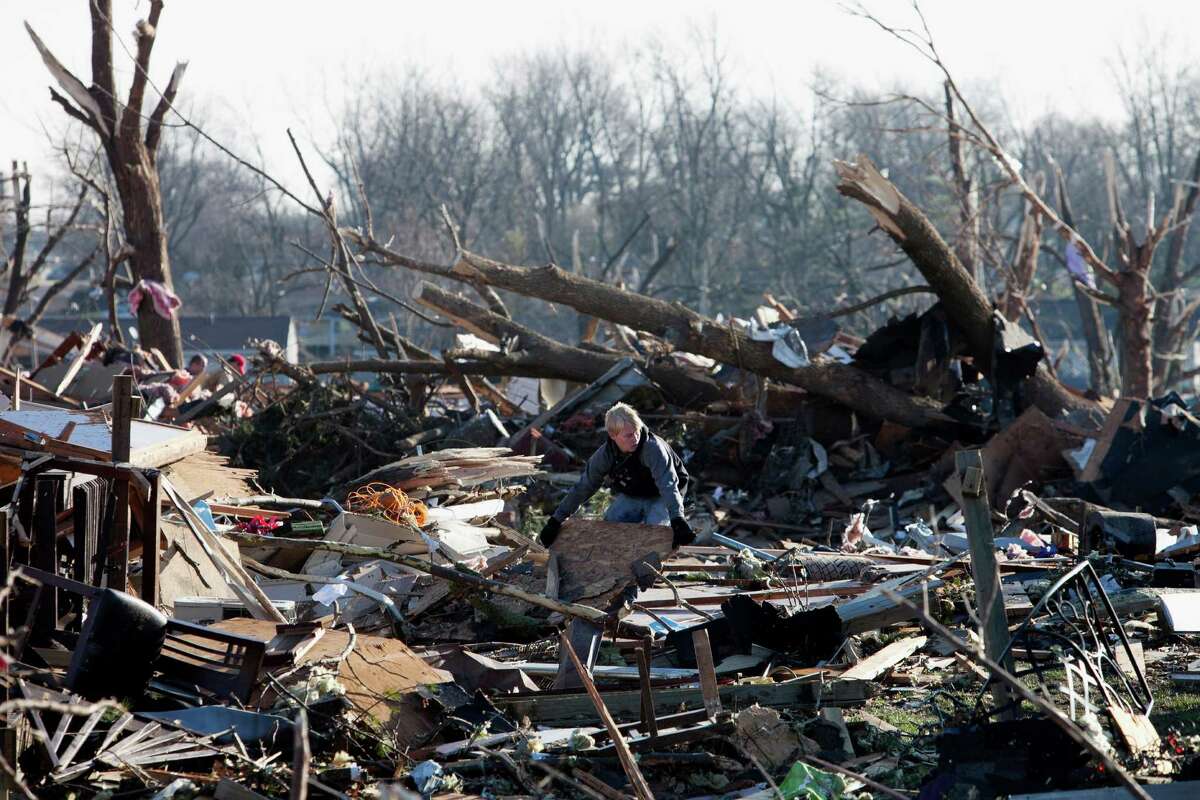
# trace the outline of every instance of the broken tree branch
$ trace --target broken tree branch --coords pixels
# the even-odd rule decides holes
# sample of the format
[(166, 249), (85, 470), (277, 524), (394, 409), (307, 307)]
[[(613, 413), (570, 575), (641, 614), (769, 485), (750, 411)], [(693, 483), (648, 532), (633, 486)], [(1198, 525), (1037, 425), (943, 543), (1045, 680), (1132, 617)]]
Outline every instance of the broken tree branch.
[(700, 354), (807, 390), (842, 403), (855, 410), (875, 418), (890, 419), (915, 428), (938, 427), (951, 422), (934, 400), (911, 396), (857, 368), (840, 364), (815, 364), (794, 369), (773, 358), (770, 343), (752, 341), (744, 331), (733, 326), (719, 324), (679, 304), (656, 299), (562, 270), (552, 264), (537, 268), (509, 265), (464, 251), (454, 266), (443, 266), (408, 257), (354, 230), (345, 234), (384, 265), (404, 268), (468, 283), (481, 280), (493, 286), (551, 302), (565, 304), (585, 314), (662, 336), (678, 350)]
[[(837, 188), (840, 193), (862, 203), (882, 229), (909, 257), (938, 295), (951, 318), (964, 333), (970, 353), (985, 373), (990, 371), (994, 345), (994, 326), (991, 303), (924, 213), (883, 176), (866, 155), (860, 155), (856, 162), (834, 161), (840, 180)], [(1044, 363), (1039, 363), (1036, 373), (1024, 382), (1034, 404), (1053, 418), (1064, 412), (1098, 419), (1101, 411), (1095, 403), (1075, 395), (1050, 375)]]

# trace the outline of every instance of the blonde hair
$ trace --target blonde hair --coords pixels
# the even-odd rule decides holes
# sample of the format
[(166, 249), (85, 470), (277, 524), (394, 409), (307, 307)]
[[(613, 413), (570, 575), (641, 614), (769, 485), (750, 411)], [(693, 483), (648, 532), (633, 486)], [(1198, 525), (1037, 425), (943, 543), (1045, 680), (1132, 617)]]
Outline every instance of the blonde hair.
[(632, 407), (624, 403), (616, 403), (605, 413), (605, 427), (607, 432), (612, 433), (631, 427), (640, 432), (644, 425), (637, 411)]

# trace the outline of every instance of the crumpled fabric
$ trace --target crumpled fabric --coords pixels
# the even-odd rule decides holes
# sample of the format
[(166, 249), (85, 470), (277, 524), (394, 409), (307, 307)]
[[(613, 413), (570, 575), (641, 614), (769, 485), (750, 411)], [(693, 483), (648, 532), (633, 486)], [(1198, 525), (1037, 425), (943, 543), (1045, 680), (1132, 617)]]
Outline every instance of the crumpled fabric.
[(1097, 289), (1093, 270), (1085, 261), (1077, 243), (1073, 239), (1068, 241), (1065, 250), (1067, 270), (1073, 278), (1091, 289)]
[(165, 405), (171, 405), (175, 403), (178, 397), (178, 392), (171, 384), (164, 382), (156, 382), (152, 383), (142, 383), (139, 387), (140, 392), (145, 401), (148, 405), (153, 404), (157, 399), (162, 399)]
[(136, 284), (129, 294), (128, 299), (132, 313), (136, 315), (143, 299), (149, 295), (154, 305), (154, 309), (157, 314), (165, 319), (174, 319), (175, 311), (182, 305), (182, 301), (170, 290), (160, 282), (143, 279)]

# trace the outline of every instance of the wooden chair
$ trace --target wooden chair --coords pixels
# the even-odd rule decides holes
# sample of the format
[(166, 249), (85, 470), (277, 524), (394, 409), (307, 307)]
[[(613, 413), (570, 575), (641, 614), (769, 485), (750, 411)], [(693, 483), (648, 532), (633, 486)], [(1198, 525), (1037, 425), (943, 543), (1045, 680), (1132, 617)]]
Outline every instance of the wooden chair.
[(266, 642), (248, 637), (176, 619), (168, 618), (165, 642), (155, 665), (162, 677), (154, 683), (178, 684), (197, 688), (222, 700), (233, 698), (243, 703), (247, 702), (258, 680), (266, 651)]

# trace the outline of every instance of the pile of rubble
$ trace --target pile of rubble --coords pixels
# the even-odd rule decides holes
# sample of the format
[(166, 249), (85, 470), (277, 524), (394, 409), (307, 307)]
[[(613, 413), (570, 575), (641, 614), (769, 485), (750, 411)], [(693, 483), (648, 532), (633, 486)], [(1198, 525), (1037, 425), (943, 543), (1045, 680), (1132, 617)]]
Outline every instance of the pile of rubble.
[[(280, 383), (277, 352), (263, 342), (249, 371), (208, 380), (252, 411), (245, 419), (231, 405), (198, 428), (164, 423), (129, 374), (118, 374), (100, 407), (10, 372), (12, 402), (0, 414), (0, 462), (7, 471), (4, 508), (4, 786), (17, 796), (406, 797), (414, 796), (711, 797), (990, 796), (1122, 791), (1159, 796), (1153, 782), (1186, 792), (1197, 764), (1191, 694), (1200, 674), (1191, 638), (1200, 632), (1196, 493), (1199, 421), (1180, 397), (1116, 402), (1093, 427), (1052, 419), (1032, 405), (1005, 417), (983, 407), (949, 355), (941, 377), (911, 368), (936, 310), (859, 341), (833, 330), (822, 345), (799, 340), (809, 359), (858, 358), (897, 388), (928, 379), (955, 384), (944, 411), (958, 427), (863, 426), (848, 410), (772, 386), (748, 394), (745, 376), (696, 361), (672, 367), (713, 381), (727, 398), (700, 408), (677, 404), (637, 358), (624, 357), (547, 409), (522, 410), (501, 384), (458, 391), (400, 381), (367, 388), (350, 381), (323, 382), (297, 364)], [(697, 480), (687, 500), (697, 543), (673, 549), (669, 527), (608, 523), (580, 513), (547, 550), (533, 539), (546, 515), (604, 437), (603, 412), (616, 401), (633, 402), (683, 456)], [(241, 467), (208, 450), (203, 430), (218, 434)]]
[[(868, 164), (844, 166), (844, 192), (863, 200), (937, 290), (941, 302), (859, 339), (827, 317), (803, 320), (771, 298), (749, 319), (718, 319), (555, 269), (507, 266), (460, 250), (452, 267), (415, 262), (358, 232), (340, 231), (373, 260), (471, 284), (487, 307), (423, 282), (413, 298), (461, 328), (455, 346), (436, 356), (373, 323), (365, 306), (336, 310), (359, 325), (380, 359), (292, 364), (273, 342), (247, 342), (248, 357), (176, 374), (151, 354), (104, 347), (95, 328), (25, 374), (0, 370), (0, 528), (3, 532), (4, 704), (0, 775), (8, 792), (26, 796), (271, 797), (762, 797), (1183, 796), (1196, 789), (1200, 628), (1200, 417), (1181, 396), (1100, 401), (1071, 390), (1047, 369), (1042, 347), (991, 306), (917, 210)], [(696, 539), (678, 547), (672, 527), (603, 522), (603, 492), (545, 547), (534, 537), (606, 436), (604, 413), (626, 402), (679, 454), (690, 475), (686, 515)], [(571, 305), (590, 318), (583, 343), (562, 344), (513, 321), (494, 287)]]

